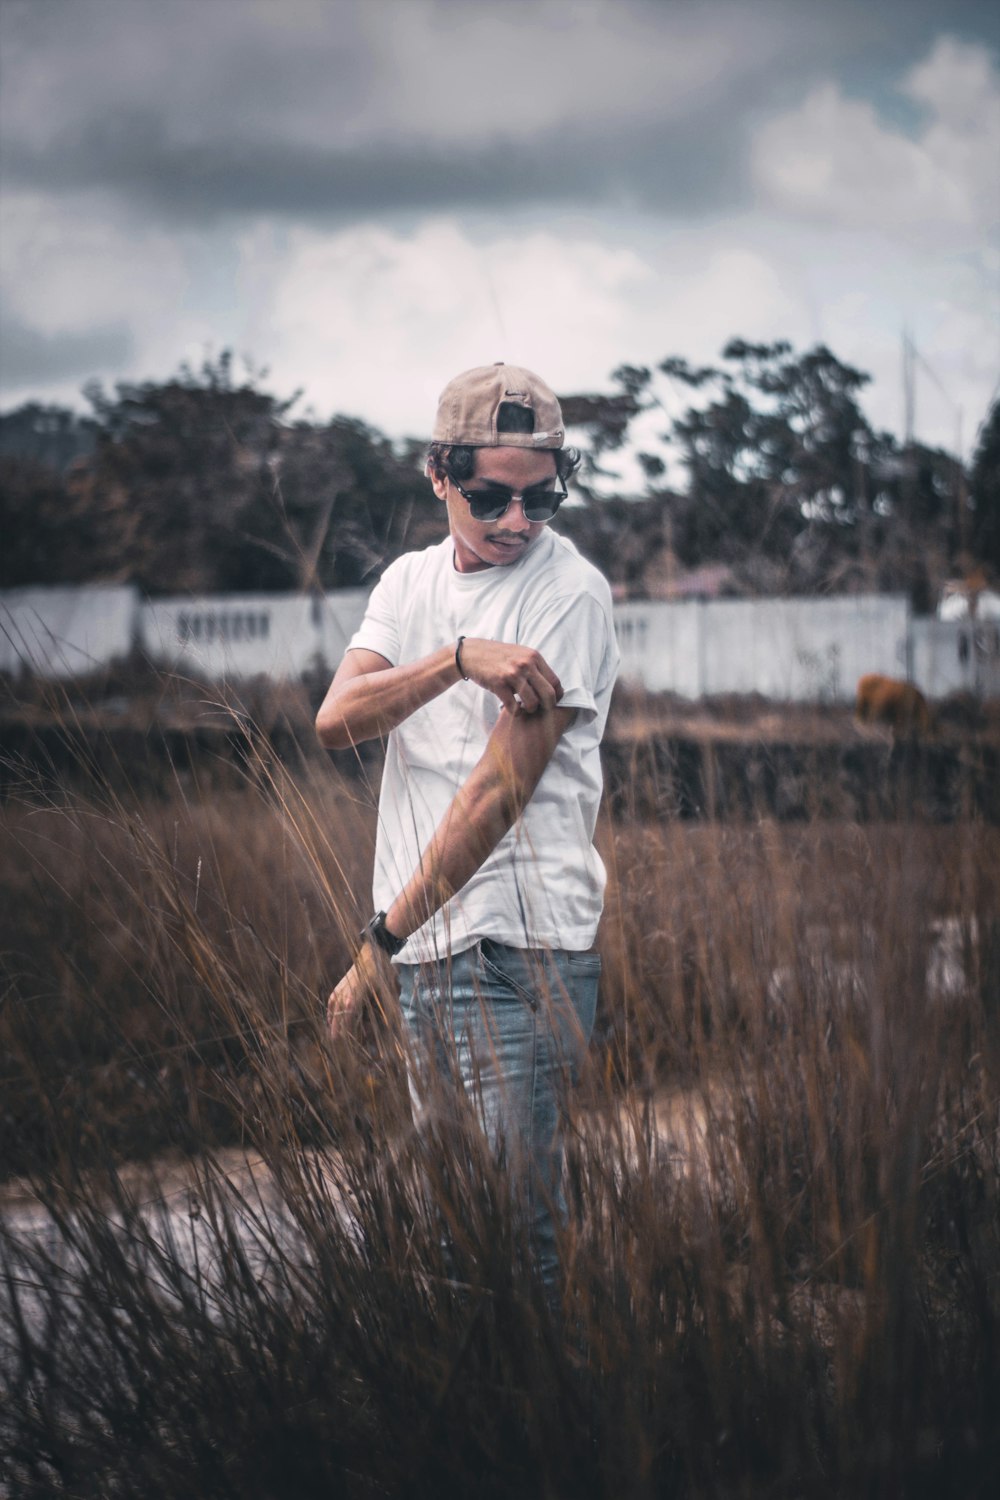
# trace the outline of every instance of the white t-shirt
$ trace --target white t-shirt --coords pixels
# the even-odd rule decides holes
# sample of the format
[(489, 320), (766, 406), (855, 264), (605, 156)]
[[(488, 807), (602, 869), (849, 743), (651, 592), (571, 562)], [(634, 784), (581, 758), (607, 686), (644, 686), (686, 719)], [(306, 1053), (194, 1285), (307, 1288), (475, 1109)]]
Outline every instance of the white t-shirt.
[[(414, 964), (462, 951), (484, 936), (516, 946), (585, 950), (593, 945), (602, 905), (606, 871), (592, 843), (603, 782), (598, 751), (619, 662), (608, 583), (565, 537), (545, 530), (517, 563), (466, 573), (455, 571), (452, 538), (393, 562), (371, 595), (364, 620), (348, 646), (376, 651), (394, 666), (422, 658), (463, 635), (528, 645), (539, 651), (565, 689), (560, 706), (577, 709), (520, 818), (464, 888), (408, 941), (398, 961)], [(373, 891), (376, 910), (388, 908), (409, 879), (453, 799), (481, 757), (503, 706), (495, 695), (471, 682), (459, 682), (416, 712), (390, 733), (380, 794)]]

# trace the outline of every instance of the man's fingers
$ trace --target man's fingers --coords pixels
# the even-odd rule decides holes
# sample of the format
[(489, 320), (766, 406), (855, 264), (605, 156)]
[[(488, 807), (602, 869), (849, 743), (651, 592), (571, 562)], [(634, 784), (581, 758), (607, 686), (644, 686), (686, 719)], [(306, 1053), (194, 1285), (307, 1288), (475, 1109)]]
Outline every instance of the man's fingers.
[(535, 650), (531, 650), (525, 663), (525, 671), (541, 685), (554, 691), (557, 701), (562, 695), (563, 689), (558, 676), (541, 654)]
[(349, 1038), (356, 1033), (359, 1007), (355, 1006), (329, 1009), (327, 1013), (327, 1027), (329, 1036), (335, 1040)]
[(531, 709), (549, 709), (559, 702), (563, 695), (562, 685), (558, 677), (541, 656), (535, 653), (534, 658), (526, 667), (525, 680), (529, 686), (534, 697)]
[(556, 674), (539, 652), (531, 650), (524, 664), (524, 671), (539, 682), (549, 686), (560, 695), (562, 691), (561, 684)]
[(350, 1007), (338, 999), (335, 991), (328, 999), (326, 1013), (328, 1028), (332, 1036), (337, 1035), (350, 1013)]
[(520, 695), (528, 712), (547, 711), (555, 707), (561, 692), (561, 687), (557, 688), (557, 684), (552, 681), (552, 674), (547, 674), (538, 667), (533, 665), (525, 675)]
[(560, 680), (557, 675), (548, 665), (543, 658), (539, 658), (539, 669), (543, 676), (553, 689), (555, 694), (555, 702), (561, 700), (563, 693), (563, 688)]
[(494, 692), (511, 714), (520, 710), (529, 714), (555, 706), (563, 697), (563, 687), (558, 677), (539, 652), (531, 648), (466, 637), (463, 643), (462, 661), (468, 677)]
[(354, 1035), (367, 1008), (373, 1006), (378, 1017), (384, 1023), (390, 1016), (384, 1003), (389, 973), (387, 959), (374, 952), (367, 942), (362, 948), (353, 966), (329, 995), (326, 1008), (327, 1025), (331, 1038)]
[(539, 674), (538, 685), (539, 696), (545, 707), (554, 707), (563, 695), (562, 684), (553, 672), (548, 670)]
[(534, 712), (540, 705), (540, 698), (530, 678), (525, 675), (519, 686), (517, 696), (519, 697), (522, 709), (528, 713)]
[(363, 994), (356, 964), (330, 994), (327, 1003), (326, 1013), (328, 1028), (331, 1036), (336, 1037), (349, 1028), (360, 1009)]

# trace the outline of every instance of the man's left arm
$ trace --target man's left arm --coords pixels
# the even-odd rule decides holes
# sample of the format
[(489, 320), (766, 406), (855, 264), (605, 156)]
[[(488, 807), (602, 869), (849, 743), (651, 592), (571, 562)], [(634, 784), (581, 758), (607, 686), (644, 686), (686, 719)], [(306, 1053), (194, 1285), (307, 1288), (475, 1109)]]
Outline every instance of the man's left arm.
[[(386, 912), (386, 926), (396, 937), (407, 938), (464, 887), (512, 827), (532, 796), (561, 737), (574, 720), (576, 709), (558, 707), (533, 713), (502, 711), (481, 758), (454, 798), (420, 860), (419, 866)], [(373, 953), (371, 942), (365, 942), (352, 967), (330, 995), (327, 1015), (332, 1033), (354, 1011), (366, 992), (376, 988), (384, 955)]]

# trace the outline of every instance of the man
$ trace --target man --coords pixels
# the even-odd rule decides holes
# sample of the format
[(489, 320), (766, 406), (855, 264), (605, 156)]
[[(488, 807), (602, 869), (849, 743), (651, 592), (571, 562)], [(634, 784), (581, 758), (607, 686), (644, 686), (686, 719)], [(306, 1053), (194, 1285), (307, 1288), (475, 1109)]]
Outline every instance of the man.
[(449, 535), (445, 542), (399, 559), (383, 574), (317, 717), (321, 743), (334, 749), (389, 735), (379, 805), (374, 881), (375, 908), (353, 966), (330, 995), (327, 1017), (336, 1037), (369, 993), (383, 991), (387, 957), (396, 964), (411, 1059), (411, 1089), (418, 1126), (444, 1079), (467, 1094), (494, 1149), (502, 1152), (529, 1201), (534, 1253), (548, 1283), (556, 1273), (554, 1217), (561, 1207), (559, 1122), (563, 1087), (579, 1066), (592, 1029), (600, 964), (593, 946), (602, 904), (605, 873), (592, 841), (602, 787), (599, 750), (618, 662), (608, 584), (567, 540), (548, 530), (578, 456), (564, 445), (562, 413), (551, 388), (527, 369), (500, 364), (466, 371), (447, 386), (440, 401), (426, 469), (436, 495), (447, 507)]

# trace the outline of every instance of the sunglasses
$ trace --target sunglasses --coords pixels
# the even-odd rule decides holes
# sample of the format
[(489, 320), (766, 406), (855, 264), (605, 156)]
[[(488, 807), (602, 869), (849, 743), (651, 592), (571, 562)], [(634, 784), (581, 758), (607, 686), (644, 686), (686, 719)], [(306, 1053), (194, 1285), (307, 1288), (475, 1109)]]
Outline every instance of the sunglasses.
[(562, 502), (569, 495), (564, 486), (562, 490), (533, 488), (525, 491), (516, 492), (506, 485), (492, 485), (488, 488), (468, 490), (452, 478), (451, 483), (469, 505), (472, 517), (478, 521), (493, 522), (503, 516), (515, 499), (520, 499), (526, 520), (530, 522), (547, 522), (553, 518)]

